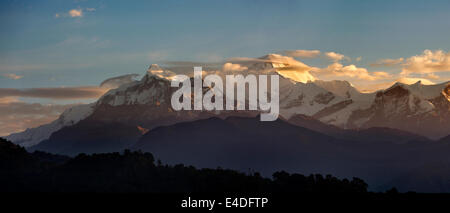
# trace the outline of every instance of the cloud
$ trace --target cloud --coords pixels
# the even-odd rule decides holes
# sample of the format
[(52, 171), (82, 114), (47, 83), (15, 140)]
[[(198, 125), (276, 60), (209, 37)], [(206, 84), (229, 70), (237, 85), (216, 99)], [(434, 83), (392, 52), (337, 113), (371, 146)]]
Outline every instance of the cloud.
[(248, 67), (243, 66), (239, 64), (227, 63), (226, 62), (223, 66), (223, 71), (232, 71), (230, 72), (237, 71), (243, 71), (248, 69)]
[(334, 52), (327, 52), (325, 53), (325, 57), (327, 57), (327, 58), (332, 60), (336, 62), (343, 60), (345, 58), (347, 58), (342, 54), (341, 54)]
[(411, 56), (413, 57), (408, 58), (402, 66), (402, 75), (407, 75), (412, 73), (423, 74), (428, 74), (436, 72), (450, 72), (450, 53), (440, 50), (433, 51), (429, 50), (425, 50), (421, 55)]
[(396, 59), (383, 59), (369, 65), (374, 67), (387, 66), (385, 67), (400, 65), (404, 60), (404, 58), (400, 58)]
[(3, 74), (1, 75), (7, 78), (14, 79), (12, 80), (17, 80), (22, 78), (25, 76), (18, 75), (11, 73), (6, 73), (8, 74)]
[(15, 97), (38, 98), (52, 99), (61, 100), (73, 100), (86, 99), (97, 98), (104, 94), (108, 90), (105, 88), (88, 86), (86, 87), (71, 87), (49, 88), (36, 88), (26, 89), (4, 88), (0, 88), (0, 98)]
[(35, 127), (52, 122), (54, 120), (66, 109), (77, 104), (59, 105), (49, 104), (45, 105), (37, 103), (29, 103), (21, 102), (16, 100), (7, 102), (2, 102), (1, 100), (5, 98), (0, 98), (0, 132), (0, 136), (5, 136), (10, 134), (16, 132), (24, 131), (26, 129)]
[(216, 71), (220, 69), (223, 65), (223, 62), (208, 62), (188, 61), (164, 61), (161, 63), (165, 66), (164, 67), (175, 73), (184, 74), (189, 74), (193, 73), (193, 67), (197, 66), (201, 66), (204, 72), (205, 71)]
[(119, 87), (124, 84), (130, 83), (136, 81), (136, 78), (140, 75), (138, 74), (126, 74), (128, 75), (124, 75), (110, 78), (103, 81), (100, 85), (101, 88), (114, 89)]
[(358, 62), (362, 60), (362, 57), (360, 56), (355, 59), (357, 62)]
[(424, 78), (423, 78), (422, 78), (402, 77), (404, 78), (394, 78), (391, 80), (382, 82), (372, 83), (365, 82), (361, 82), (356, 85), (361, 92), (374, 92), (379, 90), (383, 90), (389, 88), (398, 82), (409, 85), (417, 83), (419, 81), (421, 81), (421, 84), (427, 85), (431, 85), (435, 84), (434, 82)]
[(274, 69), (281, 75), (287, 78), (289, 78), (295, 81), (300, 82), (306, 83), (306, 82), (315, 80), (314, 76), (312, 76), (309, 72), (311, 69), (311, 67), (291, 57), (277, 54), (271, 54), (258, 58), (248, 58), (246, 57), (232, 58), (227, 61), (238, 64), (242, 64), (250, 68), (256, 63), (271, 63)]
[(294, 57), (285, 56), (277, 54), (271, 54), (258, 58), (241, 57), (233, 58), (228, 59), (227, 61), (231, 63), (241, 64), (248, 65), (246, 64), (259, 63), (271, 63), (276, 66), (281, 67), (281, 66), (294, 68), (305, 70), (309, 70), (310, 68), (309, 66), (293, 58)]
[(400, 78), (395, 81), (398, 82), (406, 84), (413, 84), (418, 82), (419, 80), (422, 84), (427, 85), (431, 85), (435, 84), (435, 83), (427, 79), (421, 78), (416, 78), (406, 77), (402, 77), (404, 78)]
[(318, 68), (316, 67), (312, 69), (312, 72), (316, 74), (314, 75), (321, 76), (330, 76), (332, 77), (337, 76), (341, 76), (359, 79), (364, 80), (372, 81), (382, 79), (389, 78), (392, 76), (388, 73), (386, 72), (370, 72), (365, 68), (358, 67), (353, 64), (345, 66), (340, 63), (336, 62), (332, 63), (334, 64), (331, 64), (325, 68)]
[(195, 66), (215, 66), (220, 65), (223, 63), (209, 62), (205, 62), (187, 61), (164, 61), (163, 64), (171, 66), (179, 66), (181, 67), (190, 66), (191, 68)]
[(0, 97), (0, 104), (5, 104), (13, 102), (18, 102), (18, 99), (15, 97)]
[(319, 56), (320, 55), (320, 51), (318, 50), (285, 50), (287, 51), (283, 51), (283, 55), (284, 54), (291, 57), (304, 58), (315, 58)]
[(73, 9), (69, 11), (69, 15), (72, 17), (82, 17), (83, 15), (83, 10), (81, 9)]
[(67, 17), (70, 18), (81, 18), (85, 15), (85, 11), (89, 13), (95, 12), (96, 10), (96, 8), (84, 8), (86, 9), (80, 8), (75, 8), (77, 9), (72, 9), (67, 12), (57, 13), (55, 14), (55, 18)]
[(429, 79), (439, 79), (441, 78), (437, 75), (433, 73), (430, 73), (425, 76), (425, 77)]

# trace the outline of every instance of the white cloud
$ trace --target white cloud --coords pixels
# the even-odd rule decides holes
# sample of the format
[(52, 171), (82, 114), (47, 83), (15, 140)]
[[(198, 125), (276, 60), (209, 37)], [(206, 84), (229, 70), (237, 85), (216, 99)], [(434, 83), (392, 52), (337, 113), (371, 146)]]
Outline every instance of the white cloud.
[(55, 18), (67, 17), (72, 18), (80, 18), (84, 16), (85, 15), (85, 11), (89, 13), (92, 13), (96, 11), (96, 9), (94, 8), (88, 8), (82, 9), (84, 8), (78, 8), (76, 9), (72, 9), (67, 12), (57, 13), (55, 14)]

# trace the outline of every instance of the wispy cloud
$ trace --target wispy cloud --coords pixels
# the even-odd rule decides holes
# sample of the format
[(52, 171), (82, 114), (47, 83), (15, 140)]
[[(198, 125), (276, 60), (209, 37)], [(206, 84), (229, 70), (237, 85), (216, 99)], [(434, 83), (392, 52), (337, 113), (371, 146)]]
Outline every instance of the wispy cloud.
[(0, 136), (5, 136), (12, 133), (22, 131), (28, 128), (36, 127), (44, 124), (49, 123), (54, 120), (66, 109), (76, 105), (76, 104), (59, 105), (49, 104), (29, 103), (21, 102), (15, 99), (11, 98), (7, 101), (3, 98), (0, 98)]
[(388, 66), (393, 66), (400, 65), (403, 61), (404, 63), (404, 58), (400, 58), (396, 59), (383, 59), (369, 65), (375, 67), (385, 66), (390, 67)]
[(305, 83), (316, 79), (310, 73), (311, 67), (307, 65), (302, 62), (297, 60), (292, 57), (275, 54), (270, 54), (260, 58), (254, 58), (242, 57), (232, 58), (226, 61), (236, 64), (250, 65), (254, 63), (272, 63), (272, 64), (278, 72), (281, 75), (285, 77), (290, 78), (296, 81)]
[(8, 74), (3, 74), (1, 75), (7, 78), (14, 79), (12, 80), (17, 80), (23, 78), (24, 76), (11, 73), (6, 73)]
[(36, 98), (41, 98), (63, 100), (72, 100), (85, 99), (98, 98), (107, 91), (107, 89), (98, 87), (87, 86), (85, 87), (71, 87), (49, 88), (34, 88), (26, 89), (4, 88), (0, 88), (0, 98), (13, 97)]
[(289, 56), (299, 58), (315, 58), (319, 56), (321, 52), (318, 50), (287, 50), (282, 52), (284, 53), (282, 54)]
[(48, 65), (44, 64), (26, 64), (12, 65), (2, 64), (4, 65), (0, 65), (0, 72), (4, 72), (19, 71), (27, 71), (36, 70), (40, 70), (48, 68)]
[(103, 81), (100, 85), (100, 87), (110, 89), (118, 88), (120, 86), (124, 84), (130, 83), (137, 80), (135, 79), (140, 75), (138, 74), (128, 74), (120, 76), (110, 78)]

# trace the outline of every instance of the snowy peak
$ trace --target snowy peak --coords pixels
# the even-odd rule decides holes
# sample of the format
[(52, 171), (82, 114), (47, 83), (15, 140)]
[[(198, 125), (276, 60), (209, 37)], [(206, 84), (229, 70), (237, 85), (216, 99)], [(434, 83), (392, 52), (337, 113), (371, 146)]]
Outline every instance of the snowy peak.
[[(309, 67), (291, 57), (274, 54), (270, 54), (257, 59), (247, 60), (244, 65), (249, 68), (244, 71), (239, 71), (240, 74), (280, 74), (280, 116), (287, 119), (295, 115), (307, 115), (324, 123), (346, 128), (390, 127), (417, 133), (432, 137), (439, 137), (447, 135), (450, 130), (450, 82), (434, 85), (425, 85), (420, 81), (413, 84), (396, 83), (389, 88), (373, 93), (361, 93), (347, 81), (328, 81), (314, 80), (308, 72)], [(148, 128), (203, 117), (236, 115), (236, 111), (224, 113), (195, 112), (189, 111), (174, 112), (171, 108), (171, 95), (177, 89), (170, 86), (171, 78), (176, 75), (171, 71), (163, 68), (156, 64), (151, 64), (141, 80), (123, 84), (118, 88), (109, 90), (94, 104), (77, 106), (66, 111), (54, 122), (16, 134), (12, 134), (6, 138), (17, 144), (28, 146), (34, 145), (49, 138), (53, 132), (57, 131), (64, 127), (73, 125), (84, 119), (120, 122)], [(222, 71), (219, 75), (226, 73)]]
[(164, 77), (160, 77), (157, 75), (150, 74), (143, 77), (141, 81), (130, 84), (124, 85), (118, 88), (109, 91), (99, 99), (97, 105), (108, 105), (112, 106), (129, 105), (134, 105), (138, 104), (143, 105), (157, 105), (168, 102), (171, 94), (170, 81)]
[(150, 77), (155, 76), (159, 78), (170, 80), (171, 79), (176, 75), (175, 73), (169, 70), (164, 69), (159, 66), (160, 65), (155, 64), (151, 64), (148, 69), (146, 74), (141, 81), (145, 81), (146, 80)]
[(73, 125), (86, 118), (93, 113), (94, 109), (94, 104), (88, 104), (84, 105), (78, 105), (66, 110), (62, 113), (58, 119), (48, 124), (43, 125), (36, 128), (27, 129), (23, 132), (11, 134), (5, 138), (17, 144), (25, 147), (29, 147), (37, 144), (40, 142), (49, 138), (53, 132), (56, 132), (64, 127)]
[(313, 83), (320, 87), (325, 89), (339, 96), (344, 97), (350, 98), (352, 94), (361, 93), (355, 88), (347, 81), (336, 80), (330, 81), (317, 80), (313, 82)]
[(147, 72), (156, 71), (164, 70), (157, 64), (151, 64), (148, 69)]
[(402, 90), (398, 88), (401, 88), (409, 93), (410, 93), (417, 97), (422, 99), (429, 100), (439, 97), (442, 95), (450, 96), (450, 81), (439, 84), (431, 85), (426, 85), (421, 82), (422, 81), (417, 81), (416, 83), (412, 84), (406, 84), (398, 82), (397, 82), (392, 86), (388, 89), (384, 90), (385, 92), (394, 90), (396, 91), (400, 91)]
[(270, 54), (265, 56), (258, 58), (263, 62), (270, 65), (278, 74), (282, 76), (293, 80), (297, 82), (307, 83), (309, 81), (313, 81), (316, 79), (308, 71), (312, 69), (309, 66), (299, 61), (298, 61), (291, 57), (274, 54)]

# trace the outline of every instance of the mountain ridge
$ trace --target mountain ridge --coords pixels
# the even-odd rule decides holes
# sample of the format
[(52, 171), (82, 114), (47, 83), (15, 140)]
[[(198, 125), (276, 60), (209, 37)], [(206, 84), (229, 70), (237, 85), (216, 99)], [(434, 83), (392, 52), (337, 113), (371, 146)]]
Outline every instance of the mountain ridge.
[[(450, 112), (450, 82), (434, 85), (424, 85), (420, 82), (410, 85), (397, 83), (386, 89), (371, 93), (361, 93), (349, 83), (345, 81), (308, 81), (304, 83), (280, 76), (280, 116), (288, 119), (299, 114), (312, 117), (320, 122), (333, 125), (345, 129), (362, 129), (374, 127), (385, 127), (418, 133), (424, 136), (436, 139), (446, 136), (450, 131)], [(82, 105), (66, 110), (58, 119), (51, 123), (19, 133), (15, 133), (5, 137), (15, 143), (28, 147), (35, 145), (49, 138), (51, 134), (58, 131), (64, 127), (77, 124), (81, 120), (90, 119), (123, 123), (127, 125), (138, 125), (150, 130), (159, 125), (168, 125), (178, 122), (205, 118), (209, 116), (221, 116), (249, 114), (253, 116), (255, 112), (248, 111), (244, 112), (232, 111), (215, 112), (181, 111), (175, 112), (171, 109), (170, 98), (175, 89), (170, 86), (169, 76), (173, 74), (170, 70), (166, 70), (153, 63), (141, 80), (128, 83), (107, 92), (95, 102), (88, 105)], [(277, 63), (264, 61), (251, 64), (247, 73), (253, 74), (258, 73), (270, 74), (277, 73), (277, 67), (284, 66), (291, 66), (285, 60)], [(414, 126), (402, 124), (405, 119), (418, 124)], [(398, 120), (398, 122), (392, 121), (392, 117)], [(438, 128), (435, 123), (441, 124)], [(423, 120), (427, 122), (416, 122)]]

